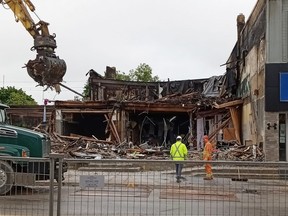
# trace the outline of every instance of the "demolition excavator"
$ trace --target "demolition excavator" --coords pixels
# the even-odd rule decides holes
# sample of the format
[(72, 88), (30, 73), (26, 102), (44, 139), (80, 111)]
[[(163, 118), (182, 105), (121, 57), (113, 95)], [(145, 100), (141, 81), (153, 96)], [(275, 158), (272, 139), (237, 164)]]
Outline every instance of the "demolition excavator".
[(59, 84), (63, 81), (63, 77), (66, 72), (66, 65), (65, 61), (56, 56), (54, 51), (57, 47), (55, 38), (56, 36), (55, 34), (51, 35), (48, 28), (49, 23), (41, 20), (36, 24), (29, 13), (28, 9), (32, 12), (39, 18), (35, 12), (35, 7), (30, 0), (0, 0), (0, 2), (4, 7), (13, 11), (15, 18), (16, 22), (20, 21), (28, 32), (33, 37), (34, 41), (34, 46), (30, 49), (37, 52), (36, 59), (27, 61), (29, 62), (25, 66), (30, 77), (34, 79), (40, 86), (46, 86), (55, 89), (59, 94), (60, 88)]

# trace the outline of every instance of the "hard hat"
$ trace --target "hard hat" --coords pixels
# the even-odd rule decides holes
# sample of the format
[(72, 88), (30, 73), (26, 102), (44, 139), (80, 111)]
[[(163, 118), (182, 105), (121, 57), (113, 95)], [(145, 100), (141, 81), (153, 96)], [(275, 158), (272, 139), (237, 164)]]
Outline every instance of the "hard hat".
[(182, 140), (182, 137), (181, 136), (177, 136), (176, 138), (177, 140), (180, 139)]

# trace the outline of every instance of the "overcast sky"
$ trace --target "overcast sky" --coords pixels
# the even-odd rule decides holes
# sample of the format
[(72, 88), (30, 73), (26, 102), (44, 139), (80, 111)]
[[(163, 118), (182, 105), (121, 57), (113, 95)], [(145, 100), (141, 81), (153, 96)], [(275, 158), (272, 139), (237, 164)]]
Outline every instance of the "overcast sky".
[[(50, 23), (50, 34), (55, 33), (57, 44), (56, 55), (65, 60), (68, 68), (64, 80), (65, 85), (81, 93), (88, 78), (85, 74), (92, 69), (103, 75), (107, 66), (114, 66), (119, 71), (128, 73), (130, 69), (134, 69), (141, 63), (145, 63), (151, 66), (154, 75), (158, 75), (161, 80), (176, 80), (206, 78), (216, 75), (221, 75), (225, 73), (225, 67), (220, 67), (221, 64), (225, 63), (236, 41), (237, 36), (236, 19), (238, 14), (243, 13), (247, 20), (257, 1), (256, 0), (121, 0), (31, 0), (35, 5), (37, 15), (43, 20)], [(63, 88), (60, 94), (50, 91), (43, 91), (43, 87), (37, 87), (33, 79), (27, 74), (26, 69), (21, 67), (31, 59), (35, 59), (36, 53), (29, 50), (33, 45), (33, 39), (24, 28), (21, 23), (16, 23), (12, 11), (1, 7), (0, 18), (1, 28), (0, 59), (0, 87), (14, 86), (23, 89), (27, 94), (32, 96), (39, 104), (43, 104), (43, 99), (58, 100), (73, 100), (75, 94)], [(37, 18), (31, 13), (35, 22), (39, 22)]]

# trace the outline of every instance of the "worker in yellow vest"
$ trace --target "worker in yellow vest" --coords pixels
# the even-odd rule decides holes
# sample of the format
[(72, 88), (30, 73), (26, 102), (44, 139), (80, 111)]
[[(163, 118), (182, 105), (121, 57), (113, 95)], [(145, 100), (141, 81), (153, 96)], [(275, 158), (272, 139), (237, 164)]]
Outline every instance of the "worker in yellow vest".
[[(176, 139), (176, 143), (175, 143), (171, 146), (170, 153), (171, 158), (176, 161), (182, 161), (187, 159), (187, 155), (188, 153), (186, 145), (182, 143), (182, 138), (181, 136), (177, 136)], [(179, 179), (183, 178), (181, 176), (183, 165), (183, 163), (177, 163), (175, 164), (176, 168), (176, 175), (177, 183), (179, 183), (182, 181)]]

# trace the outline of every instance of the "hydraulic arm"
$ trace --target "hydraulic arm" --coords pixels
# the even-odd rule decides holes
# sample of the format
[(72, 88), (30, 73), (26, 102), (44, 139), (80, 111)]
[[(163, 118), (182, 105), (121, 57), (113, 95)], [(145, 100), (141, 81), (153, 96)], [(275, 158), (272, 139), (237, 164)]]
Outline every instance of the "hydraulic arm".
[(17, 23), (19, 20), (32, 37), (33, 37), (34, 41), (34, 45), (31, 49), (32, 51), (36, 50), (37, 54), (35, 60), (29, 60), (26, 65), (28, 73), (40, 86), (54, 87), (56, 91), (60, 91), (58, 84), (61, 82), (66, 72), (66, 65), (65, 61), (56, 56), (54, 51), (57, 47), (55, 38), (56, 34), (50, 35), (48, 27), (49, 23), (45, 22), (41, 20), (37, 23), (34, 22), (28, 11), (28, 8), (31, 12), (35, 12), (35, 8), (30, 0), (0, 0), (4, 7), (7, 5), (13, 12)]

